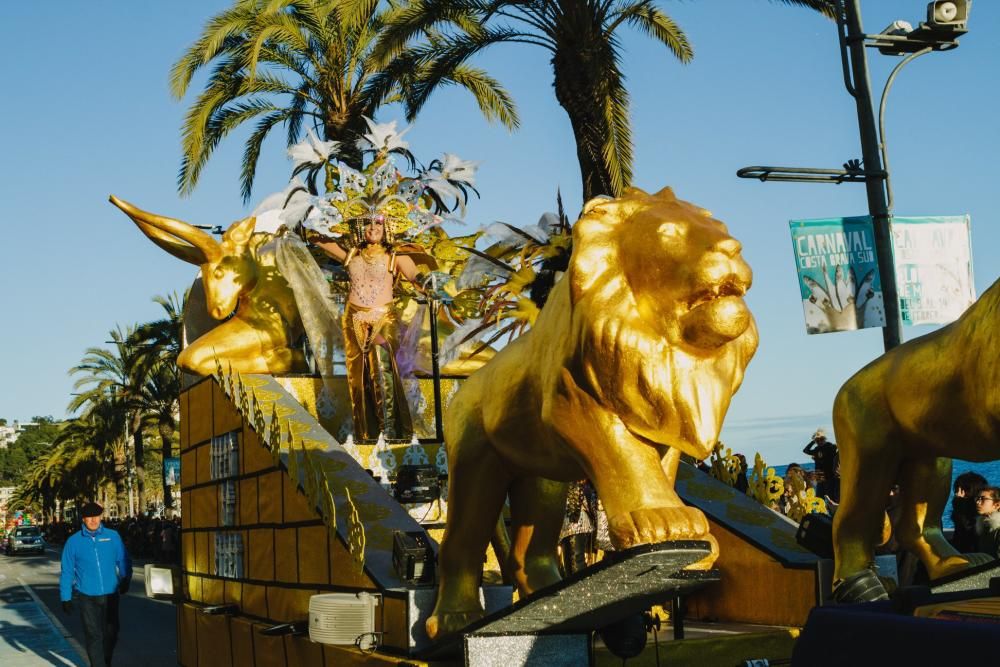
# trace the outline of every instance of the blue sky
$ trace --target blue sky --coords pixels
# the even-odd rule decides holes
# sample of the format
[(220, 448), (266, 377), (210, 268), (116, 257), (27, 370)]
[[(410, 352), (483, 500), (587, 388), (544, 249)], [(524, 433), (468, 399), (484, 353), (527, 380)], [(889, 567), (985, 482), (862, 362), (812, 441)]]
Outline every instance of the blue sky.
[[(229, 4), (219, 0), (135, 3), (122, 0), (97, 3), (17, 3), (4, 8), (8, 56), (0, 70), (5, 102), (0, 108), (0, 194), (4, 200), (0, 348), (0, 417), (24, 420), (41, 413), (63, 418), (73, 384), (66, 371), (80, 360), (88, 346), (101, 345), (113, 327), (157, 318), (162, 311), (151, 298), (186, 288), (196, 271), (153, 246), (106, 198), (111, 192), (150, 210), (198, 224), (227, 224), (244, 216), (260, 198), (285, 186), (290, 169), (280, 136), (264, 147), (254, 203), (243, 207), (237, 177), (244, 133), (231, 135), (212, 158), (195, 193), (183, 199), (176, 194), (180, 124), (190, 97), (179, 103), (168, 95), (168, 70), (210, 17)], [(670, 184), (680, 197), (712, 210), (741, 242), (756, 279), (747, 299), (758, 321), (762, 342), (728, 417), (722, 440), (739, 452), (761, 451), (772, 465), (804, 458), (799, 452), (817, 426), (829, 427), (832, 398), (844, 380), (883, 351), (880, 330), (812, 336), (805, 335), (787, 220), (866, 213), (864, 187), (762, 183), (735, 178), (737, 168), (754, 164), (833, 167), (860, 156), (854, 103), (843, 88), (835, 25), (811, 11), (762, 0), (660, 2), (687, 33), (695, 49), (695, 60), (685, 67), (644, 36), (629, 32), (623, 41), (636, 147), (635, 184), (650, 191)], [(996, 118), (1000, 3), (979, 1), (972, 10), (969, 32), (955, 51), (926, 55), (902, 70), (888, 99), (887, 136), (899, 215), (971, 214), (976, 285), (981, 294), (1000, 274), (996, 155), (1000, 154), (1000, 132)], [(469, 229), (498, 220), (529, 225), (553, 206), (558, 187), (571, 214), (581, 206), (578, 167), (567, 117), (554, 100), (547, 54), (529, 46), (499, 46), (477, 61), (508, 87), (519, 106), (523, 127), (514, 134), (484, 122), (467, 94), (446, 89), (433, 97), (407, 137), (424, 161), (447, 151), (482, 162), (477, 183), (483, 198), (469, 205)], [(866, 29), (875, 33), (895, 19), (921, 20), (927, 4), (919, 0), (868, 0), (862, 9)], [(896, 59), (869, 52), (876, 98)], [(925, 333), (927, 328), (907, 328), (906, 339)], [(399, 117), (391, 108), (379, 120)]]

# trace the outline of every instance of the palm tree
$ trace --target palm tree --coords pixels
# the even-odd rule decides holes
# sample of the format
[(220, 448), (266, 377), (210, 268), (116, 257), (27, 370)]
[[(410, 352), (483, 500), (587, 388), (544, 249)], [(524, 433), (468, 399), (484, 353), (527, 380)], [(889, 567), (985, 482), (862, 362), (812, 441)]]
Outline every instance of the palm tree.
[[(46, 522), (65, 505), (66, 501), (73, 500), (80, 506), (84, 498), (91, 499), (96, 498), (98, 487), (112, 477), (114, 466), (113, 458), (107, 455), (108, 445), (111, 441), (102, 430), (99, 409), (95, 414), (66, 422), (44, 454), (32, 461), (24, 476), (18, 491), (19, 498), (23, 501), (40, 507)], [(118, 429), (111, 437), (117, 441), (121, 440), (121, 433)]]
[(59, 475), (53, 473), (46, 464), (47, 457), (42, 457), (31, 462), (30, 466), (21, 484), (16, 491), (17, 499), (26, 506), (30, 505), (40, 507), (43, 517), (43, 522), (48, 523), (55, 507), (55, 489), (58, 485)]
[[(200, 37), (174, 65), (171, 75), (171, 89), (176, 99), (184, 98), (194, 73), (214, 62), (214, 67), (204, 89), (187, 112), (182, 131), (183, 158), (178, 177), (179, 192), (190, 193), (196, 185), (202, 169), (221, 139), (234, 129), (256, 118), (256, 126), (245, 145), (242, 170), (242, 196), (249, 201), (262, 142), (273, 128), (283, 122), (289, 147), (300, 139), (304, 123), (328, 141), (341, 141), (341, 159), (359, 169), (361, 158), (354, 141), (367, 130), (363, 116), (373, 118), (381, 106), (401, 100), (401, 96), (418, 81), (421, 73), (387, 60), (376, 63), (372, 56), (373, 47), (384, 29), (386, 12), (377, 0), (237, 0), (233, 6), (210, 19)], [(458, 63), (453, 68), (436, 72), (432, 89), (443, 83), (461, 86), (471, 92), (485, 117), (515, 129), (519, 121), (510, 95), (484, 72)], [(412, 118), (420, 107), (407, 107)]]
[[(158, 296), (153, 299), (162, 306), (165, 312), (165, 318), (139, 325), (129, 340), (139, 351), (145, 371), (145, 378), (138, 396), (141, 410), (145, 416), (145, 423), (156, 428), (161, 438), (161, 454), (164, 462), (172, 456), (172, 440), (179, 414), (180, 375), (177, 365), (177, 357), (182, 347), (183, 329), (182, 313), (188, 296), (186, 292), (183, 301), (174, 293), (166, 297)], [(165, 508), (173, 508), (173, 503), (164, 465), (160, 468)]]
[(172, 438), (175, 432), (178, 418), (180, 384), (177, 366), (159, 362), (148, 376), (140, 391), (139, 400), (144, 418), (144, 425), (155, 426), (161, 439), (161, 449), (163, 464), (160, 471), (164, 498), (164, 509), (173, 508), (171, 491), (166, 479), (166, 460), (172, 456)]
[(131, 435), (133, 459), (136, 473), (137, 493), (139, 512), (145, 511), (145, 484), (144, 439), (143, 427), (144, 417), (141, 392), (148, 370), (148, 362), (141, 352), (141, 348), (130, 342), (135, 330), (132, 326), (124, 332), (119, 327), (109, 332), (114, 351), (96, 347), (88, 348), (81, 363), (70, 369), (70, 375), (81, 375), (74, 384), (74, 389), (84, 389), (82, 393), (75, 395), (69, 406), (71, 413), (84, 407), (89, 413), (101, 405), (118, 410), (125, 430)]
[(30, 511), (37, 510), (40, 506), (36, 489), (29, 485), (26, 480), (20, 483), (15, 489), (8, 502), (8, 510), (12, 512), (19, 510)]
[(88, 406), (87, 412), (82, 416), (67, 422), (52, 445), (61, 449), (62, 466), (66, 469), (62, 477), (69, 487), (65, 498), (77, 500), (78, 507), (83, 499), (92, 500), (97, 498), (100, 487), (110, 481), (115, 485), (120, 517), (125, 515), (125, 444), (123, 431), (125, 414), (112, 398)]
[[(618, 196), (632, 181), (633, 150), (629, 114), (629, 98), (620, 64), (621, 49), (620, 34), (625, 27), (635, 28), (663, 45), (679, 62), (688, 63), (694, 52), (681, 28), (657, 6), (656, 0), (413, 0), (390, 14), (388, 27), (375, 53), (381, 59), (411, 59), (414, 67), (428, 71), (419, 84), (429, 89), (438, 84), (438, 76), (460, 65), (485, 48), (502, 41), (540, 46), (550, 54), (556, 98), (570, 119), (577, 148), (585, 201), (600, 194)], [(777, 0), (789, 4), (807, 6), (833, 17), (833, 0)], [(420, 47), (406, 47), (422, 33), (435, 36)]]
[(189, 289), (181, 299), (176, 292), (166, 296), (157, 296), (152, 299), (162, 307), (165, 314), (163, 318), (146, 323), (137, 325), (130, 339), (131, 344), (137, 347), (144, 364), (151, 367), (163, 361), (176, 367), (177, 358), (182, 347), (183, 335), (183, 311), (189, 295)]

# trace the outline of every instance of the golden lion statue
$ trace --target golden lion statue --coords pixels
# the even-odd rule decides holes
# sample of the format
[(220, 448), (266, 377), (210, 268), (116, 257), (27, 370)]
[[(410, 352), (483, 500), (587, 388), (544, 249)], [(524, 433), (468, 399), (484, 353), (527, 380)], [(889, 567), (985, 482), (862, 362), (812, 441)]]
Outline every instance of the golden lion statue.
[(941, 518), (951, 487), (952, 457), (979, 462), (1000, 459), (1000, 357), (997, 346), (1000, 306), (1000, 280), (957, 320), (949, 325), (896, 347), (859, 371), (842, 386), (834, 401), (833, 420), (840, 453), (842, 485), (841, 502), (834, 519), (836, 597), (845, 601), (885, 598), (885, 592), (871, 568), (883, 521), (886, 502), (892, 484), (899, 482), (901, 511), (894, 528), (900, 546), (918, 555), (933, 580), (990, 559), (982, 554), (959, 554), (942, 535)]
[(619, 199), (590, 200), (573, 231), (573, 252), (568, 273), (555, 285), (533, 328), (500, 352), (463, 384), (445, 414), (445, 437), (450, 468), (449, 517), (439, 554), (440, 586), (435, 609), (426, 626), (432, 638), (456, 632), (483, 614), (478, 597), (483, 556), (506, 497), (510, 497), (512, 533), (507, 565), (522, 596), (560, 580), (555, 549), (563, 519), (568, 482), (586, 477), (593, 481), (608, 515), (612, 541), (618, 548), (673, 539), (702, 539), (713, 543), (713, 554), (696, 567), (709, 568), (719, 552), (702, 511), (684, 506), (673, 488), (681, 452), (703, 459), (716, 444), (726, 409), (758, 344), (757, 329), (742, 297), (751, 284), (751, 271), (740, 255), (741, 246), (709, 212), (680, 200), (667, 188), (653, 195), (631, 188)]

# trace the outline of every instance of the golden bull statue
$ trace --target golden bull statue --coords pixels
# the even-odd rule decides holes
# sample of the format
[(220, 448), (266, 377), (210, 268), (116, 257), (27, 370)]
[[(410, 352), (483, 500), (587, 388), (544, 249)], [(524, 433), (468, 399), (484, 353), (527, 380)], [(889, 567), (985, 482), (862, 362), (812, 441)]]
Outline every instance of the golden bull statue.
[(833, 420), (841, 458), (841, 502), (834, 519), (836, 597), (846, 602), (884, 598), (886, 593), (873, 570), (875, 547), (882, 532), (885, 505), (892, 484), (899, 483), (901, 512), (894, 528), (899, 545), (920, 557), (932, 580), (989, 560), (985, 554), (959, 554), (942, 535), (941, 518), (951, 488), (952, 458), (976, 461), (1000, 459), (1000, 281), (996, 282), (957, 321), (887, 352), (850, 378), (839, 391), (834, 403)]
[(593, 199), (573, 229), (573, 252), (568, 273), (555, 285), (533, 328), (498, 353), (462, 385), (445, 414), (445, 437), (450, 470), (449, 517), (439, 556), (440, 584), (436, 607), (426, 626), (432, 638), (454, 633), (483, 614), (478, 598), (483, 555), (505, 500), (509, 494), (513, 535), (507, 568), (523, 596), (559, 580), (555, 550), (563, 518), (568, 482), (586, 477), (594, 482), (608, 515), (612, 541), (618, 548), (667, 540), (696, 539), (712, 542), (713, 554), (695, 567), (709, 568), (719, 553), (702, 511), (683, 505), (674, 488), (681, 452), (703, 459), (715, 446), (729, 403), (758, 344), (757, 330), (743, 297), (751, 282), (751, 270), (741, 257), (741, 245), (707, 211), (677, 199), (669, 188), (653, 195), (630, 188), (619, 200)]
[(255, 218), (251, 217), (233, 223), (218, 242), (208, 234), (190, 224), (144, 211), (112, 195), (109, 200), (128, 215), (144, 234), (158, 246), (172, 255), (199, 267), (208, 312), (216, 320), (226, 320), (187, 345), (177, 358), (180, 369), (205, 377), (214, 371), (216, 356), (238, 372), (277, 374), (305, 370), (303, 351), (290, 347), (302, 332), (302, 325), (291, 289), (276, 267), (273, 254), (264, 247), (271, 238), (266, 234), (254, 234)]

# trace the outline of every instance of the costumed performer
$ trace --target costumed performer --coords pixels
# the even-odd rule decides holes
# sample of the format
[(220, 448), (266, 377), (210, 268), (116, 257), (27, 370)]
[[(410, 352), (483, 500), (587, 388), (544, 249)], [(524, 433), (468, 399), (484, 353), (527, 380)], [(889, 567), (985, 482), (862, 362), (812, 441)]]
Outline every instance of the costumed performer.
[[(446, 153), (443, 160), (435, 160), (415, 177), (406, 177), (395, 167), (393, 155), (402, 155), (413, 168), (416, 162), (393, 122), (380, 125), (366, 118), (370, 131), (359, 138), (355, 147), (372, 160), (360, 171), (334, 158), (340, 149), (338, 142), (321, 142), (313, 135), (288, 151), (296, 162), (294, 175), (306, 174), (305, 184), (295, 178), (284, 192), (265, 201), (281, 202), (281, 220), (287, 232), (278, 238), (277, 261), (294, 294), (323, 378), (333, 376), (333, 348), (344, 347), (355, 437), (372, 442), (382, 434), (389, 439), (409, 440), (414, 431), (397, 361), (401, 343), (400, 322), (394, 290), (400, 277), (407, 279), (417, 291), (447, 302), (450, 298), (443, 290), (451, 275), (436, 272), (436, 262), (419, 243), (421, 234), (444, 221), (443, 215), (465, 205), (476, 165)], [(343, 265), (349, 278), (348, 297), (338, 328), (331, 305), (326, 281), (302, 240), (306, 240)], [(325, 193), (319, 194), (317, 183), (319, 173), (326, 173)], [(342, 341), (332, 333), (335, 328), (342, 331)], [(444, 202), (453, 198), (457, 202), (450, 209)]]
[(342, 318), (343, 337), (355, 435), (366, 440), (375, 440), (381, 432), (389, 439), (409, 439), (413, 432), (412, 422), (395, 358), (399, 345), (399, 317), (395, 306), (394, 285), (400, 275), (417, 285), (417, 267), (411, 258), (405, 255), (397, 255), (393, 243), (392, 225), (386, 225), (386, 215), (373, 211), (363, 216), (348, 221), (356, 244), (348, 250), (335, 241), (314, 243), (328, 255), (343, 264), (349, 276), (349, 294)]

